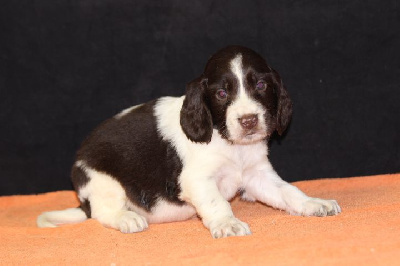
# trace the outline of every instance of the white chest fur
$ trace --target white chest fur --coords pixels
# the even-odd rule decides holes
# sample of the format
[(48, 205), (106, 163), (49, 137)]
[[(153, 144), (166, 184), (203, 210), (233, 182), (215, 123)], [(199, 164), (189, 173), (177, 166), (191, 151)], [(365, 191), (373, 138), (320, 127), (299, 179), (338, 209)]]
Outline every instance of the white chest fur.
[(257, 168), (261, 162), (265, 163), (267, 156), (267, 146), (263, 143), (256, 144), (243, 146), (239, 145), (231, 146), (226, 147), (224, 152), (225, 159), (217, 170), (213, 176), (217, 184), (219, 190), (223, 197), (228, 200), (232, 199), (240, 189), (243, 189), (253, 173)]

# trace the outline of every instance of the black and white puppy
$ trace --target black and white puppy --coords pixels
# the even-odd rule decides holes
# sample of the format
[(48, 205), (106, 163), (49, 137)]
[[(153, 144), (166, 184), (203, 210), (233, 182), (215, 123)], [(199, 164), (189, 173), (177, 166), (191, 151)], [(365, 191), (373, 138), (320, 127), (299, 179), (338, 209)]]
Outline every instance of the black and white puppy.
[(37, 222), (39, 227), (54, 227), (61, 224), (81, 222), (89, 218), (96, 219), (105, 226), (129, 233), (144, 231), (150, 223), (160, 223), (184, 220), (198, 214), (214, 238), (251, 234), (249, 226), (234, 216), (229, 201), (238, 194), (246, 201), (259, 201), (295, 215), (314, 216), (336, 215), (342, 211), (336, 201), (309, 197), (292, 185), (282, 180), (274, 170), (268, 159), (267, 139), (276, 129), (280, 135), (286, 128), (291, 118), (292, 108), (291, 100), (277, 72), (267, 65), (266, 61), (254, 51), (240, 46), (229, 46), (219, 51), (210, 58), (202, 75), (187, 85), (186, 95), (178, 98), (165, 97), (127, 109), (100, 125), (83, 143), (77, 154), (76, 161), (72, 169), (72, 180), (81, 204), (78, 208), (42, 213)]

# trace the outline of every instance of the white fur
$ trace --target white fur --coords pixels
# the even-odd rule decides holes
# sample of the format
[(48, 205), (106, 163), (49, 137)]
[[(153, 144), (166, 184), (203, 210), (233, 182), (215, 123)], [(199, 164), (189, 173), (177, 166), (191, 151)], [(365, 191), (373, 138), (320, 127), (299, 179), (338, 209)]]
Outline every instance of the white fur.
[(116, 119), (120, 119), (124, 116), (128, 114), (134, 110), (142, 106), (144, 104), (139, 104), (134, 106), (133, 106), (125, 109), (121, 111), (121, 112), (114, 116)]
[[(233, 102), (227, 109), (226, 119), (227, 129), (229, 133), (230, 138), (234, 143), (241, 144), (245, 144), (254, 142), (259, 141), (265, 138), (265, 133), (267, 129), (264, 116), (266, 111), (264, 107), (260, 104), (254, 100), (249, 97), (246, 92), (244, 85), (244, 76), (242, 62), (242, 55), (238, 54), (231, 62), (231, 71), (236, 77), (238, 81), (239, 85), (237, 97)], [(245, 135), (239, 121), (239, 119), (245, 115), (249, 115), (252, 114), (257, 115), (258, 119), (258, 123), (253, 134), (249, 135)]]
[(239, 97), (243, 97), (246, 94), (244, 84), (244, 77), (242, 60), (242, 56), (241, 54), (237, 54), (235, 58), (231, 60), (230, 64), (232, 73), (235, 75), (239, 83), (238, 92)]
[(127, 207), (132, 210), (146, 218), (149, 223), (162, 223), (186, 220), (196, 215), (196, 211), (194, 207), (188, 204), (184, 205), (177, 205), (163, 200), (159, 200), (153, 208), (151, 212), (146, 211), (129, 201), (127, 203)]
[(37, 219), (37, 225), (42, 228), (45, 227), (56, 227), (63, 224), (79, 223), (85, 221), (87, 218), (84, 212), (79, 208), (72, 208), (68, 209), (59, 211), (45, 212), (40, 215)]

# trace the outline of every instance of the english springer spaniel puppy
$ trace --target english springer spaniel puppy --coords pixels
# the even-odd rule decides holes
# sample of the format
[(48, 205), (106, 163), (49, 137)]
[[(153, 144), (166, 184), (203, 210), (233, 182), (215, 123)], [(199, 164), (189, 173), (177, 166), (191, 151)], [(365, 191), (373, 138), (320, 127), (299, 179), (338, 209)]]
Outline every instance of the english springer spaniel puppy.
[(268, 139), (275, 130), (281, 135), (287, 127), (292, 113), (292, 103), (279, 75), (260, 55), (250, 49), (239, 46), (229, 46), (219, 51), (210, 58), (202, 75), (188, 84), (185, 97), (164, 97), (126, 109), (100, 125), (83, 143), (77, 154), (75, 163), (72, 169), (72, 181), (80, 201), (80, 207), (60, 211), (46, 212), (39, 216), (37, 222), (39, 227), (53, 227), (63, 224), (81, 222), (89, 218), (96, 219), (105, 226), (114, 228), (124, 233), (131, 233), (145, 230), (149, 223), (180, 221), (199, 215), (214, 238), (247, 235), (251, 233), (249, 226), (234, 216), (229, 201), (239, 194), (243, 200), (261, 202), (294, 215), (313, 216), (336, 215), (342, 211), (336, 201), (309, 197), (294, 186), (282, 180), (274, 170), (268, 159)]

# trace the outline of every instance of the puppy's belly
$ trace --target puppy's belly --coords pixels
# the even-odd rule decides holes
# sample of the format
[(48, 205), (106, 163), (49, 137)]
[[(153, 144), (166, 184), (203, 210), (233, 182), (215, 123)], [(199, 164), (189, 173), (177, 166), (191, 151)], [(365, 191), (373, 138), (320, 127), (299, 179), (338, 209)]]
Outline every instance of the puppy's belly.
[(164, 200), (160, 199), (159, 200), (156, 205), (152, 208), (150, 212), (148, 212), (134, 204), (130, 202), (127, 203), (127, 207), (131, 210), (141, 215), (146, 218), (149, 223), (164, 223), (177, 221), (181, 221), (189, 219), (195, 216), (196, 212), (195, 208), (188, 204), (180, 205), (174, 204)]

